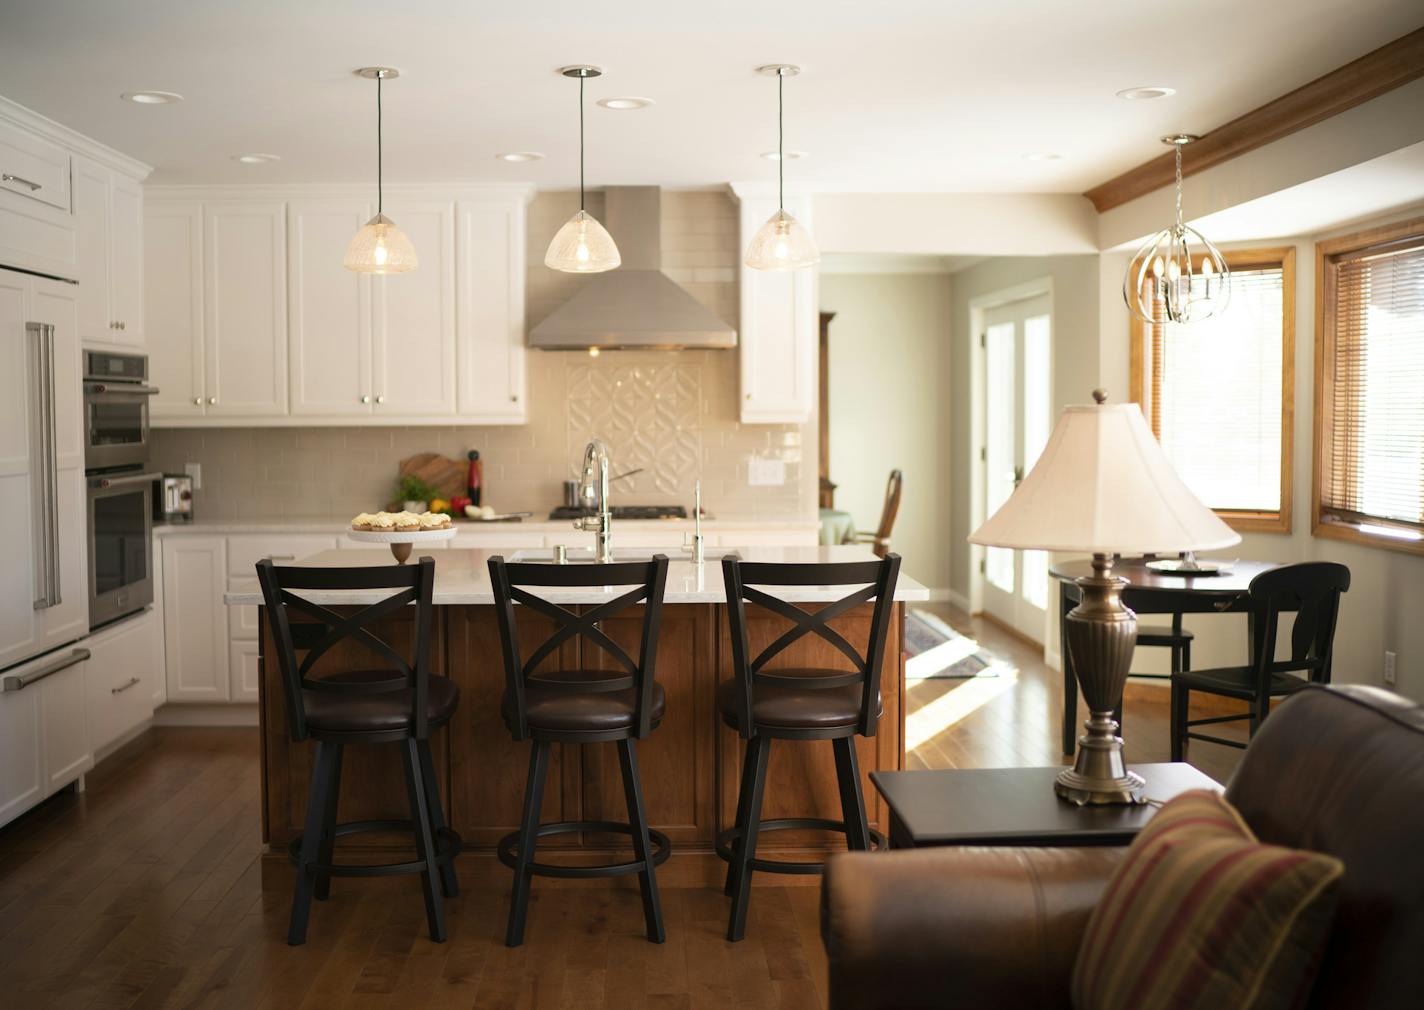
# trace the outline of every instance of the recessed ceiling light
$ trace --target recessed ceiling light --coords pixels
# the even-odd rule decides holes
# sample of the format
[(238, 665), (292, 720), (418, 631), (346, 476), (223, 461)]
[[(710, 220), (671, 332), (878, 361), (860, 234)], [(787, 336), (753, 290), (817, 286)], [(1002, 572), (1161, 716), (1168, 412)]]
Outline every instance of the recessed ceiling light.
[(177, 93), (162, 91), (137, 91), (124, 93), (120, 96), (126, 100), (139, 104), (151, 105), (156, 104), (169, 104), (183, 101), (183, 96)]
[(499, 160), (512, 163), (523, 163), (541, 160), (545, 157), (542, 153), (525, 151), (523, 152), (509, 152), (496, 154), (495, 157)]
[(280, 156), (274, 154), (264, 153), (246, 153), (246, 154), (231, 155), (232, 160), (245, 164), (260, 164), (278, 161), (280, 160)]
[[(788, 150), (784, 152), (784, 156), (785, 160), (798, 160), (809, 156), (809, 152)], [(760, 157), (768, 160), (775, 161), (781, 160), (783, 155), (775, 150), (761, 153)]]
[(1031, 152), (1023, 155), (1024, 159), (1029, 161), (1042, 162), (1061, 160), (1062, 155), (1052, 152)]
[(1163, 86), (1140, 86), (1126, 89), (1116, 92), (1117, 97), (1127, 100), (1148, 100), (1166, 97), (1175, 94), (1175, 89)]
[(655, 104), (653, 99), (644, 97), (622, 96), (600, 99), (595, 103), (601, 106), (613, 110), (631, 110), (644, 108)]

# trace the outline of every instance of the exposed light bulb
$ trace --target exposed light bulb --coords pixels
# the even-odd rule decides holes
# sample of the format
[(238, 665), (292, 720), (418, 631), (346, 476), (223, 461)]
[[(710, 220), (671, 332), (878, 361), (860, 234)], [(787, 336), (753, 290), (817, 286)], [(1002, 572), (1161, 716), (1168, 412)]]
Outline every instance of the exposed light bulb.
[(581, 237), (578, 243), (575, 254), (577, 260), (582, 264), (587, 263), (590, 257), (589, 249), (585, 239)]
[(1167, 266), (1167, 272), (1168, 280), (1174, 283), (1180, 279), (1181, 270), (1179, 264), (1176, 259), (1172, 259)]
[(1200, 274), (1209, 281), (1214, 271), (1209, 257), (1203, 257), (1201, 264)]
[(588, 350), (588, 355), (593, 358), (599, 357), (601, 352), (599, 347), (595, 346), (590, 346)]
[(383, 240), (378, 243), (373, 251), (373, 258), (377, 266), (385, 266), (388, 258), (388, 250)]
[(1152, 272), (1155, 278), (1160, 279), (1163, 275), (1164, 271), (1163, 262), (1160, 256), (1154, 258), (1152, 262)]

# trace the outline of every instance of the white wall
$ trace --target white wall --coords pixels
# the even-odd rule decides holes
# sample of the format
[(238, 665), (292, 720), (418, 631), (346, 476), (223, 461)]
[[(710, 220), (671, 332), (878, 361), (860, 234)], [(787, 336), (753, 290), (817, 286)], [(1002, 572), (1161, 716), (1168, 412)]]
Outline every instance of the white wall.
[(858, 530), (873, 531), (880, 515), (888, 472), (895, 467), (904, 471), (904, 493), (893, 536), (894, 549), (902, 555), (905, 572), (935, 590), (950, 586), (950, 530), (946, 519), (951, 480), (950, 432), (951, 378), (950, 278), (943, 274), (821, 274), (820, 309), (837, 314), (830, 325), (830, 479), (838, 484), (834, 505), (853, 514)]

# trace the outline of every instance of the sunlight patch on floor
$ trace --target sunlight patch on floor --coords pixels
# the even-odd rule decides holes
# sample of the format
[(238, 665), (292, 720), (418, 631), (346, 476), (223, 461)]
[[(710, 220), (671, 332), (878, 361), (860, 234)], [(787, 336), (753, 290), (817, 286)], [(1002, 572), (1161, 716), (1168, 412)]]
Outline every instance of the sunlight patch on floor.
[(978, 651), (980, 647), (977, 641), (966, 636), (956, 636), (920, 654), (907, 658), (905, 665), (905, 674), (907, 681), (914, 679), (916, 683), (922, 682), (921, 678), (949, 667)]
[[(1000, 660), (987, 669), (998, 675), (966, 679), (958, 686), (906, 716), (905, 731), (905, 746), (907, 750), (913, 750), (962, 720), (984, 705), (1016, 687), (1019, 670), (1010, 663)], [(922, 682), (907, 682), (907, 690)]]

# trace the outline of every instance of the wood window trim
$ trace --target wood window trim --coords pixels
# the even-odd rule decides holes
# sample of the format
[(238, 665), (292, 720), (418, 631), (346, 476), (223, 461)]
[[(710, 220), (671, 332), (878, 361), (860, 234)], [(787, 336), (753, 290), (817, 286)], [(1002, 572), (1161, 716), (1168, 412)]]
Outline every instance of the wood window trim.
[[(1291, 534), (1293, 521), (1293, 444), (1295, 385), (1295, 317), (1296, 311), (1295, 250), (1293, 246), (1223, 251), (1227, 265), (1234, 271), (1280, 266), (1282, 273), (1282, 344), (1280, 509), (1274, 512), (1217, 509), (1213, 511), (1236, 531)], [(1130, 338), (1129, 371), (1131, 399), (1141, 407), (1144, 401), (1147, 363), (1143, 353), (1145, 335), (1143, 321), (1130, 314)]]
[(1424, 216), (1316, 242), (1316, 298), (1312, 459), (1313, 463), (1311, 532), (1313, 536), (1417, 555), (1424, 555), (1424, 541), (1397, 538), (1365, 531), (1352, 524), (1341, 522), (1322, 515), (1322, 498), (1333, 419), (1333, 370), (1326, 367), (1333, 360), (1335, 339), (1335, 311), (1336, 257), (1362, 250), (1424, 235)]

